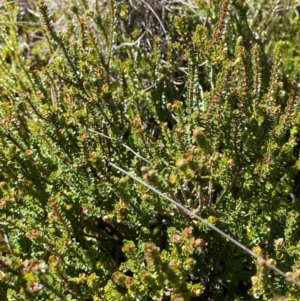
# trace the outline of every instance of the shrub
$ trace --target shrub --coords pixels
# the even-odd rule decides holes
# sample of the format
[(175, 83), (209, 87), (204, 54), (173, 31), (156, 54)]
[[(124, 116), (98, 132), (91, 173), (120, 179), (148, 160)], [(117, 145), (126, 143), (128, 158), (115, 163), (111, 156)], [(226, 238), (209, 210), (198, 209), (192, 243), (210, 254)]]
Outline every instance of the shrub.
[[(299, 134), (299, 87), (298, 18), (293, 8), (286, 5), (264, 4), (260, 1), (210, 1), (197, 1), (182, 6), (178, 11), (151, 1), (137, 4), (152, 21), (145, 28), (134, 3), (109, 0), (105, 6), (100, 3), (75, 2), (68, 9), (50, 14), (44, 0), (37, 3), (43, 26), (36, 14), (20, 14), (16, 4), (4, 1), (1, 8), (0, 61), (1, 122), (0, 131), (0, 199), (1, 217), (0, 298), (4, 300), (238, 300), (281, 298), (296, 300), (299, 293), (298, 287), (267, 268), (262, 258), (256, 260), (195, 218), (196, 213), (246, 246), (294, 279), (299, 279), (299, 212), (295, 181), (299, 170), (298, 150)], [(190, 210), (192, 215), (155, 194), (140, 182), (131, 179), (132, 174)], [(58, 28), (57, 23), (63, 15), (65, 25)]]

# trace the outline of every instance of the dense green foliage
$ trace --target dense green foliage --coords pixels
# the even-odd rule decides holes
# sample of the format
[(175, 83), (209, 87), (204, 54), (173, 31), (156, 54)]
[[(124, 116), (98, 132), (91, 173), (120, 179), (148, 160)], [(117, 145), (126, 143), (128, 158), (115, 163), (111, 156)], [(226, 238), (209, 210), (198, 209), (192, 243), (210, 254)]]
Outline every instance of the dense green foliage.
[(18, 301), (25, 300), (246, 300), (299, 300), (300, 289), (216, 233), (113, 167), (111, 162), (143, 180), (224, 231), (295, 279), (300, 281), (300, 246), (298, 185), (300, 167), (299, 154), (299, 89), (300, 85), (299, 20), (293, 1), (220, 1), (191, 1), (179, 8), (179, 13), (169, 13), (154, 1), (138, 8), (147, 11), (143, 15), (151, 21), (145, 30), (132, 1), (74, 1), (73, 5), (59, 11), (50, 10), (42, 0), (27, 13), (21, 13), (18, 4), (3, 0), (0, 9), (0, 232), (2, 236), (0, 243), (0, 300)]

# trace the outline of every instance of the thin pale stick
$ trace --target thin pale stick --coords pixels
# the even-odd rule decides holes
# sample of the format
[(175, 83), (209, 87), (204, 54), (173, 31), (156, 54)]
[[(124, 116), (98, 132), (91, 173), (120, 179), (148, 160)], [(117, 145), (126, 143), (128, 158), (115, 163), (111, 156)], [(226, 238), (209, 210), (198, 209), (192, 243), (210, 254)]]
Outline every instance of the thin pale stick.
[(270, 263), (262, 257), (256, 254), (252, 251), (243, 245), (238, 241), (231, 237), (215, 226), (208, 222), (204, 219), (186, 208), (182, 205), (171, 198), (162, 193), (155, 188), (141, 180), (135, 176), (116, 165), (110, 162), (109, 164), (114, 168), (133, 179), (139, 183), (143, 185), (155, 193), (171, 203), (180, 209), (184, 213), (200, 221), (208, 227), (215, 231), (228, 240), (247, 253), (261, 262), (263, 262), (266, 266), (274, 271), (286, 279), (291, 282), (299, 288), (300, 288), (300, 283), (291, 277), (288, 276), (282, 271)]
[(92, 129), (88, 129), (89, 131), (97, 134), (105, 138), (115, 142), (122, 145), (125, 148), (131, 152), (137, 157), (151, 165), (153, 164), (150, 161), (143, 157), (139, 154), (126, 145), (122, 143), (115, 138), (110, 137), (100, 132), (96, 131)]

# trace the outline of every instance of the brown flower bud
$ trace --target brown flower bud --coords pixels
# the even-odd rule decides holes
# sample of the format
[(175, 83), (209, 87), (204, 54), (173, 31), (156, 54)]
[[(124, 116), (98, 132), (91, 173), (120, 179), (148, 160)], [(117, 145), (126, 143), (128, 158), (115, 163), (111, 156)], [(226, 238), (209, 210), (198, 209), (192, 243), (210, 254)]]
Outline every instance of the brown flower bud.
[(180, 158), (182, 159), (178, 159), (176, 162), (176, 167), (180, 170), (184, 171), (185, 172), (187, 170), (188, 166), (188, 161), (186, 159)]
[(176, 244), (180, 243), (180, 235), (176, 234), (172, 234), (170, 237), (170, 239), (171, 243)]
[(142, 174), (146, 174), (149, 170), (149, 168), (145, 166), (142, 166), (140, 170), (142, 173)]
[(199, 248), (202, 249), (205, 247), (206, 243), (204, 239), (199, 238), (195, 240), (194, 245), (195, 247), (199, 249)]

